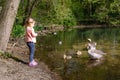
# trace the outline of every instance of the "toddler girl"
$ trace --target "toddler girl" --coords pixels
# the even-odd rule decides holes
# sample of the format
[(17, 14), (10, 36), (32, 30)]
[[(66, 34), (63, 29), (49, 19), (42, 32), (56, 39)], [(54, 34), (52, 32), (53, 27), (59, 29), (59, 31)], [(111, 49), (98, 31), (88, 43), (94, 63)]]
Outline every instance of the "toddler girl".
[(27, 18), (29, 19), (26, 19), (25, 25), (26, 29), (25, 40), (27, 44), (27, 45), (29, 48), (29, 53), (30, 51), (29, 58), (29, 66), (32, 67), (36, 66), (36, 65), (39, 63), (35, 62), (34, 58), (35, 46), (37, 33), (34, 32), (34, 27), (33, 29), (35, 22), (32, 18)]

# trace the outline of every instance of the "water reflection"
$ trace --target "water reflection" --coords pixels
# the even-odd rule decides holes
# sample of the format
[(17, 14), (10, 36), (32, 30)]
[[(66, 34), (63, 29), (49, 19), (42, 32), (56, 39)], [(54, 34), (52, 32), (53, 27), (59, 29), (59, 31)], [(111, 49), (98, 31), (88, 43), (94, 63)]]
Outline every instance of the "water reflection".
[[(51, 34), (47, 36), (39, 37), (38, 40), (36, 54), (37, 52), (36, 56), (40, 61), (44, 61), (47, 65), (48, 64), (51, 69), (51, 70), (55, 71), (62, 76), (63, 80), (120, 80), (120, 62), (119, 64), (120, 58), (120, 29), (118, 28), (96, 28), (94, 29), (74, 29), (70, 31), (65, 31), (53, 34)], [(90, 60), (87, 50), (86, 46), (88, 37), (89, 38), (90, 38), (96, 42), (97, 42), (97, 49), (101, 50), (106, 53), (107, 53), (102, 61), (94, 60)], [(64, 54), (69, 54), (71, 53), (72, 58), (65, 61), (64, 60)], [(78, 52), (76, 51), (81, 51), (82, 54), (78, 57), (75, 55), (74, 54)]]

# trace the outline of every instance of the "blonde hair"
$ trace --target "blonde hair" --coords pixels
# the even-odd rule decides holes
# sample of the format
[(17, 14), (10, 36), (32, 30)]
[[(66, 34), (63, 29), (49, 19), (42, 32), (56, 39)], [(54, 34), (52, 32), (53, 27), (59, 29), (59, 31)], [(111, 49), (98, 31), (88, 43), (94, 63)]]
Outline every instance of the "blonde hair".
[(25, 27), (30, 26), (32, 24), (30, 23), (35, 23), (34, 19), (29, 17), (29, 19), (28, 17), (25, 21)]

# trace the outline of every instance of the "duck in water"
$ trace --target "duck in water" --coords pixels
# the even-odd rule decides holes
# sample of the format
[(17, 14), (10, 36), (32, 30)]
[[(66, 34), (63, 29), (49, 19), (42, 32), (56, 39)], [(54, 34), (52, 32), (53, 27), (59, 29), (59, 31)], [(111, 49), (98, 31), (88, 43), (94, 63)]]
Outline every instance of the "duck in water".
[(91, 39), (88, 39), (88, 41), (89, 41), (87, 46), (88, 52), (89, 55), (91, 59), (93, 59), (98, 60), (102, 58), (104, 54), (107, 54), (101, 51), (102, 50), (97, 50), (96, 47), (97, 43), (91, 41)]
[(78, 50), (77, 52), (73, 50), (69, 50), (71, 51), (66, 52), (63, 56), (64, 61), (66, 62), (66, 60), (69, 60), (73, 58), (74, 57), (81, 57), (79, 56), (83, 53), (82, 52)]

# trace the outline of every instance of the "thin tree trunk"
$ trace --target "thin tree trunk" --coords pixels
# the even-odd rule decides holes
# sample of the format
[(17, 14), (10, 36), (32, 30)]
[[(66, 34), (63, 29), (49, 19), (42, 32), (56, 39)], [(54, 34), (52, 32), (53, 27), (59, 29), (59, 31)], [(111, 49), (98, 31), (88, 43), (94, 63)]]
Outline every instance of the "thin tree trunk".
[(37, 5), (40, 0), (36, 0), (30, 1), (32, 0), (27, 0), (27, 3), (25, 11), (25, 17), (23, 19), (23, 25), (24, 25), (26, 18), (31, 17), (32, 12), (35, 6), (36, 5)]
[(29, 16), (30, 10), (30, 0), (27, 0), (27, 3), (25, 11), (25, 18)]
[(33, 8), (34, 8), (38, 1), (39, 0), (34, 0), (34, 1), (31, 6), (30, 11), (28, 14), (30, 15), (28, 16), (31, 16)]
[(1, 31), (0, 36), (0, 51), (4, 52), (5, 51), (6, 51), (8, 41), (9, 41), (10, 34), (13, 26), (14, 22), (17, 12), (20, 1), (21, 0), (6, 0), (6, 2), (1, 14), (0, 19), (0, 33)]

